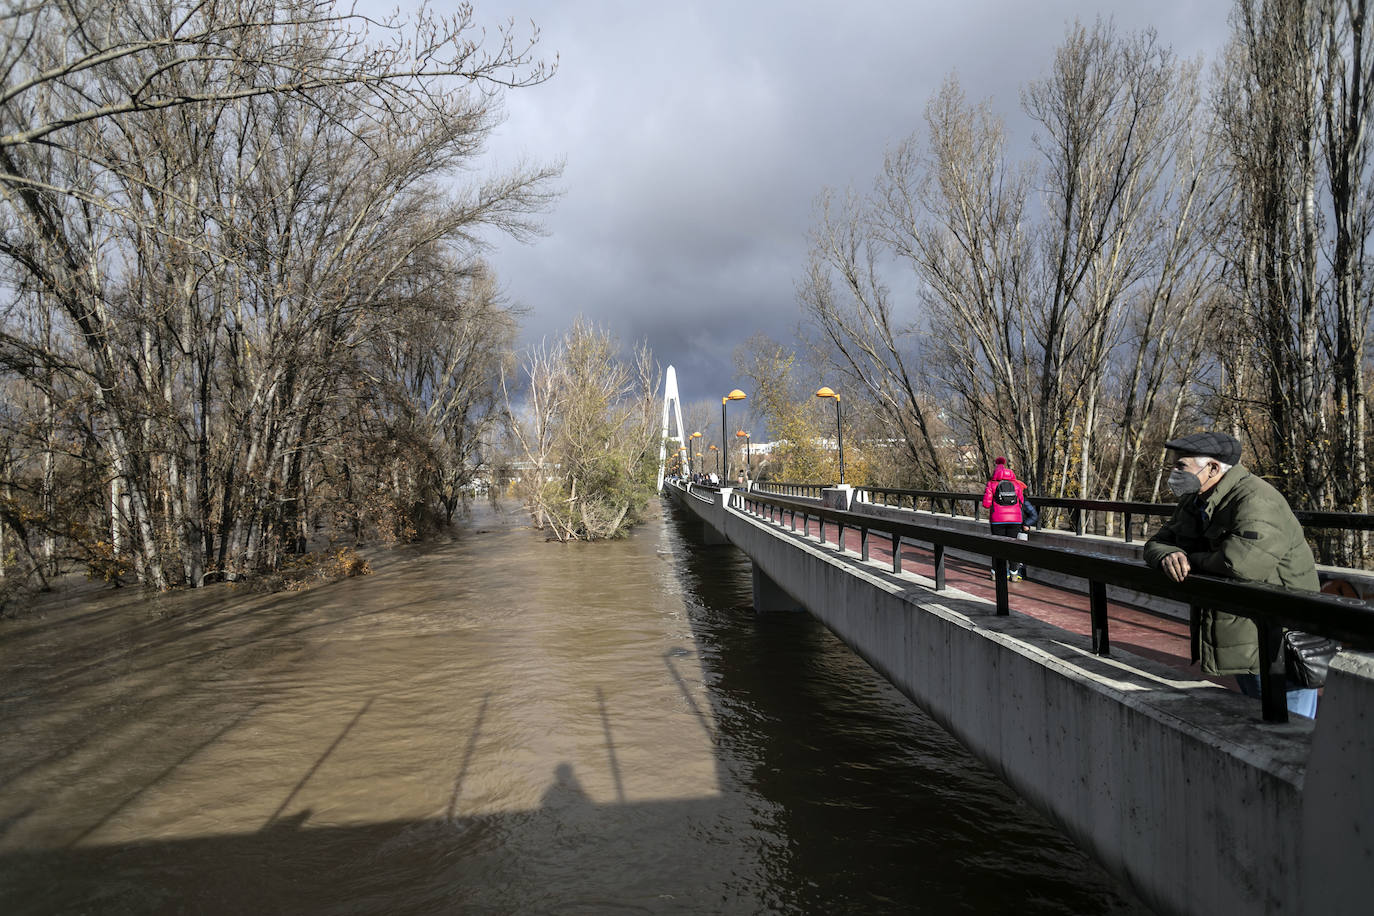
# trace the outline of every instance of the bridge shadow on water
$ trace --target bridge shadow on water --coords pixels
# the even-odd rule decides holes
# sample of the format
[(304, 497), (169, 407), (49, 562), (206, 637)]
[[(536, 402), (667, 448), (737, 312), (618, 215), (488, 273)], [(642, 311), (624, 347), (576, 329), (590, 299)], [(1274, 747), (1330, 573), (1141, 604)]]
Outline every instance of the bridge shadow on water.
[(756, 877), (735, 873), (735, 863), (717, 853), (717, 880), (702, 882), (703, 857), (713, 852), (699, 837), (713, 833), (722, 813), (719, 800), (701, 800), (597, 805), (582, 792), (568, 764), (557, 770), (540, 808), (523, 813), (400, 821), (348, 826), (311, 826), (308, 808), (272, 822), (257, 833), (163, 840), (0, 855), (0, 896), (8, 914), (49, 913), (429, 913), (492, 912), (604, 913), (611, 909), (652, 912), (761, 912), (770, 908), (761, 900), (739, 897)]

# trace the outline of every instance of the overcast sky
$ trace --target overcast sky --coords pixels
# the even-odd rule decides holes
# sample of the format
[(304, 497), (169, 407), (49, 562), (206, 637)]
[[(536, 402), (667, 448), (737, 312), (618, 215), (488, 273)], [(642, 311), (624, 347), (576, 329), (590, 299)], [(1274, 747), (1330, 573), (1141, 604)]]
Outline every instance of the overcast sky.
[(1227, 38), (1230, 0), (1029, 0), (958, 0), (930, 4), (908, 0), (765, 0), (688, 0), (674, 4), (608, 0), (473, 0), (479, 23), (537, 22), (545, 57), (558, 56), (558, 73), (549, 83), (507, 95), (506, 119), (492, 139), (487, 165), (562, 160), (561, 198), (544, 220), (548, 235), (525, 246), (504, 239), (490, 256), (510, 300), (528, 309), (524, 343), (560, 333), (580, 312), (628, 343), (646, 339), (661, 365), (675, 365), (684, 401), (717, 399), (735, 385), (732, 350), (757, 331), (790, 341), (799, 319), (795, 291), (804, 266), (815, 198), (826, 188), (869, 190), (888, 147), (921, 127), (924, 104), (946, 75), (956, 71), (970, 100), (989, 98), (1010, 123), (1013, 144), (1027, 144), (1030, 132), (1019, 110), (1019, 88), (1043, 75), (1070, 22), (1109, 16), (1122, 32), (1153, 26), (1163, 43), (1182, 55), (1214, 57)]

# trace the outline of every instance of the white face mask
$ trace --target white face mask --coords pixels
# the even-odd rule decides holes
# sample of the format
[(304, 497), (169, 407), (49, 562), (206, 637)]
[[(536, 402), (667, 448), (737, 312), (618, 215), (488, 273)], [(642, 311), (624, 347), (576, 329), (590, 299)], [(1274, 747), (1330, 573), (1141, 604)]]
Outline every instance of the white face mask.
[(1195, 474), (1183, 469), (1175, 469), (1170, 472), (1168, 479), (1168, 488), (1178, 497), (1183, 497), (1200, 491), (1201, 483)]

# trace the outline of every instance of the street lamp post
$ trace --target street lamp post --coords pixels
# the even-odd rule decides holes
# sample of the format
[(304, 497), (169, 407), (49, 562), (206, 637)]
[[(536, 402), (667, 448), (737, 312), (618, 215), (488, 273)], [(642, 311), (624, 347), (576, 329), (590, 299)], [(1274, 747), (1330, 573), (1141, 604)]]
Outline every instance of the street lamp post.
[(716, 452), (718, 474), (721, 470), (720, 451), (716, 445), (713, 444), (709, 446), (709, 450)]
[(835, 402), (837, 430), (837, 439), (839, 470), (839, 484), (844, 485), (844, 458), (843, 453), (842, 430), (840, 419), (840, 396), (826, 385), (816, 392), (816, 396), (822, 398), (833, 398)]
[[(699, 439), (703, 434), (699, 431), (695, 431), (697, 432), (692, 433), (689, 439)], [(696, 452), (696, 458), (701, 458), (702, 456), (700, 452)], [(695, 448), (697, 444), (689, 443), (691, 447)], [(697, 470), (700, 470), (699, 465)]]
[(746, 481), (752, 478), (752, 463), (750, 449), (750, 440), (748, 432), (739, 429), (736, 434), (737, 438), (743, 438), (746, 450)]
[[(726, 406), (728, 401), (733, 400), (741, 400), (746, 398), (746, 394), (741, 389), (734, 389), (727, 395), (722, 398), (722, 420), (721, 424), (722, 440), (722, 450), (724, 450), (727, 442), (726, 433), (727, 428), (726, 417)], [(724, 465), (722, 480), (728, 475), (728, 461)]]

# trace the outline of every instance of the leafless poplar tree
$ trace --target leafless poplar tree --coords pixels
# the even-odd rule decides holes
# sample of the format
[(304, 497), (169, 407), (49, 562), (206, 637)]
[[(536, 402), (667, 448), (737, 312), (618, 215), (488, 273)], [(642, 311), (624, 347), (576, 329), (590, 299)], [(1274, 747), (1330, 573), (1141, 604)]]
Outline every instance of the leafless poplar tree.
[[(1308, 446), (1325, 437), (1325, 417), (1319, 405), (1326, 371), (1318, 357), (1320, 310), (1318, 179), (1319, 157), (1319, 90), (1316, 66), (1321, 40), (1312, 4), (1299, 0), (1237, 4), (1234, 18), (1236, 33), (1218, 88), (1219, 116), (1236, 193), (1232, 242), (1235, 285), (1254, 344), (1230, 356), (1228, 371), (1232, 421), (1246, 430), (1263, 457), (1278, 473), (1289, 493), (1309, 505), (1324, 505), (1327, 497), (1321, 450)], [(1253, 383), (1241, 390), (1234, 383), (1251, 379), (1251, 374), (1241, 362), (1252, 362), (1264, 384), (1262, 396)]]
[[(1289, 495), (1305, 505), (1360, 511), (1368, 510), (1367, 406), (1364, 389), (1371, 296), (1366, 252), (1374, 203), (1374, 176), (1370, 156), (1370, 81), (1374, 66), (1366, 1), (1357, 0), (1238, 0), (1233, 16), (1234, 38), (1220, 72), (1216, 104), (1226, 137), (1226, 161), (1237, 195), (1235, 230), (1229, 235), (1238, 323), (1249, 339), (1228, 355), (1225, 395), (1235, 424), (1246, 431)], [(1322, 545), (1324, 554), (1350, 562), (1357, 552), (1353, 537), (1338, 545)]]
[(1006, 453), (1040, 493), (1132, 493), (1136, 465), (1168, 434), (1164, 392), (1193, 392), (1205, 358), (1195, 330), (1216, 299), (1219, 264), (1212, 247), (1226, 192), (1212, 165), (1216, 150), (1201, 101), (1198, 64), (1180, 64), (1149, 32), (1123, 37), (1101, 22), (1071, 27), (1047, 75), (1026, 88), (1022, 103), (1038, 126), (1039, 162), (1010, 162), (1004, 124), (987, 103), (971, 104), (951, 77), (932, 98), (926, 109), (926, 136), (912, 136), (890, 152), (871, 198), (822, 196), (810, 267), (801, 288), (800, 300), (825, 349), (878, 404), (902, 405), (909, 422), (889, 424), (913, 445), (913, 457), (934, 468), (933, 402), (941, 404), (980, 462), (961, 452), (953, 457), (958, 474), (978, 476), (994, 454)]

